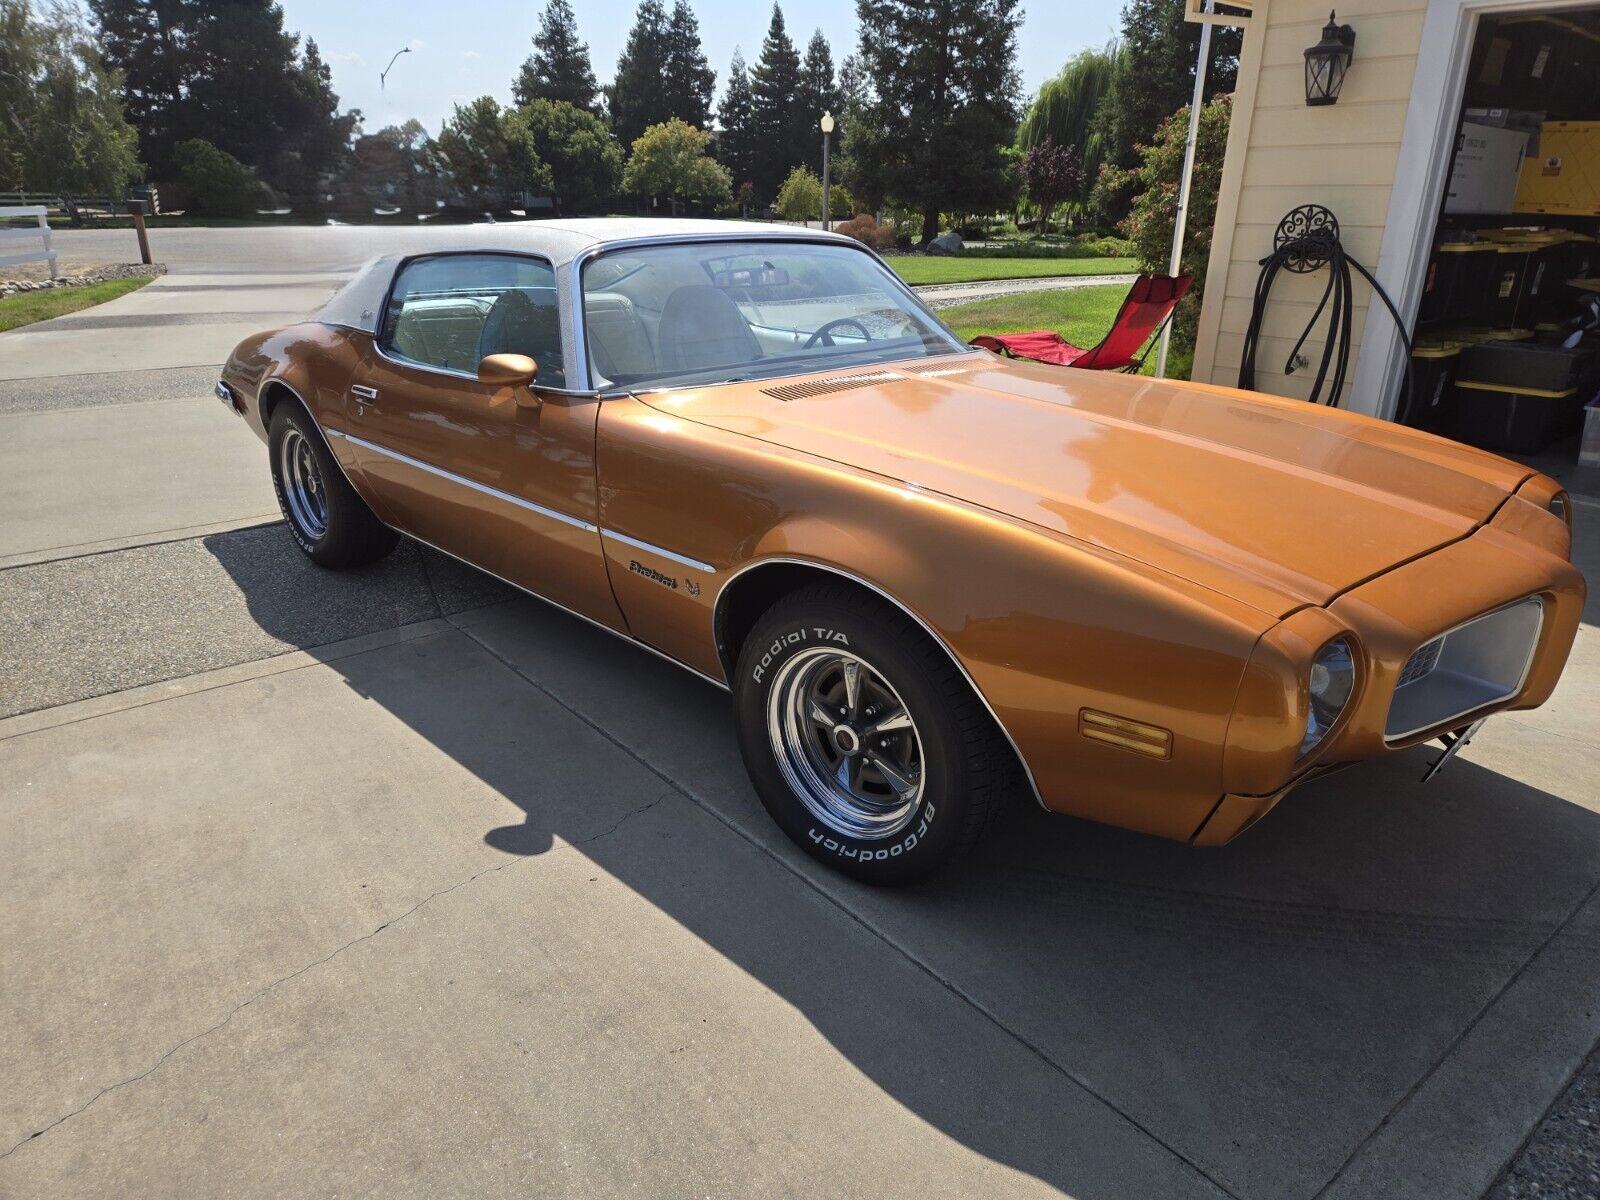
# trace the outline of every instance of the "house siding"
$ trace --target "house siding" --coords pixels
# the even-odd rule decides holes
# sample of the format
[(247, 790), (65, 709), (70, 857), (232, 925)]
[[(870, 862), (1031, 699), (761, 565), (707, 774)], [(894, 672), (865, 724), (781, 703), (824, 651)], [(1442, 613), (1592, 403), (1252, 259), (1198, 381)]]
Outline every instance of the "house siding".
[[(1235, 386), (1261, 258), (1270, 253), (1276, 224), (1294, 207), (1315, 203), (1330, 208), (1338, 219), (1345, 250), (1368, 267), (1376, 266), (1400, 158), (1400, 147), (1419, 51), (1427, 3), (1356, 0), (1338, 4), (1338, 20), (1356, 28), (1355, 55), (1337, 105), (1313, 109), (1304, 103), (1303, 50), (1317, 42), (1328, 17), (1328, 0), (1260, 0), (1246, 32), (1197, 342), (1193, 379)], [(1295, 399), (1307, 397), (1324, 342), (1321, 324), (1304, 352), (1313, 365), (1293, 374), (1284, 374), (1285, 361), (1328, 283), (1326, 272), (1309, 275), (1280, 274), (1274, 286), (1257, 355), (1256, 388)], [(1368, 288), (1356, 285), (1351, 360), (1354, 367), (1366, 316)]]

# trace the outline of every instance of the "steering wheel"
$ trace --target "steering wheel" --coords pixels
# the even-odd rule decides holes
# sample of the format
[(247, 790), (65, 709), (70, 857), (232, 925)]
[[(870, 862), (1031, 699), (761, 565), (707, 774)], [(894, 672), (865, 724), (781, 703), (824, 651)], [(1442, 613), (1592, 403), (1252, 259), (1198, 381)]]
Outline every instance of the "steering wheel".
[(820, 342), (832, 348), (835, 344), (830, 331), (847, 325), (858, 331), (863, 339), (868, 341), (872, 340), (870, 333), (861, 322), (853, 318), (837, 318), (827, 322), (813, 333), (801, 348), (808, 350)]

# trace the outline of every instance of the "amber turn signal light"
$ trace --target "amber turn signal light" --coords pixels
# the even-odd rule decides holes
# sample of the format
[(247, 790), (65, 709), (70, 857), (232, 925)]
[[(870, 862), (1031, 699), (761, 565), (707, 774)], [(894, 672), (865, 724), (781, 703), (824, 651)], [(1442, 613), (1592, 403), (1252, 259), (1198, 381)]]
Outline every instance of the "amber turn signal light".
[(1079, 732), (1087, 738), (1104, 742), (1156, 758), (1170, 759), (1172, 747), (1172, 734), (1170, 730), (1095, 710), (1085, 708), (1080, 711)]

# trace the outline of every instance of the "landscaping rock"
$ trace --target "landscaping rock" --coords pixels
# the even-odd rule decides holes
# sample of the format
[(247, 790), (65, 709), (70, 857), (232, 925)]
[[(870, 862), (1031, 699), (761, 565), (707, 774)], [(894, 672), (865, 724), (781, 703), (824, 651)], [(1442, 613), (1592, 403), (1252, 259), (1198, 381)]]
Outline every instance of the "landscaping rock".
[(53, 280), (11, 279), (0, 279), (0, 298), (22, 293), (59, 288), (83, 287), (115, 279), (165, 275), (167, 268), (163, 263), (151, 264), (108, 264)]
[(942, 233), (930, 241), (927, 248), (927, 253), (931, 255), (952, 255), (960, 252), (964, 247), (963, 241), (959, 234), (953, 230)]

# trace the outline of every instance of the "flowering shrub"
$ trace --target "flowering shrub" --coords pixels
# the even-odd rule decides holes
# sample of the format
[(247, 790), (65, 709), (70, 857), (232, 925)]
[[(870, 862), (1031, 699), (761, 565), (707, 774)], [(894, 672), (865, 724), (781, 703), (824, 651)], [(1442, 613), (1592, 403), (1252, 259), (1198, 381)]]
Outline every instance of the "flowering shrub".
[[(1096, 188), (1111, 193), (1132, 193), (1132, 209), (1119, 227), (1132, 243), (1142, 271), (1164, 273), (1168, 269), (1190, 110), (1186, 105), (1160, 124), (1152, 144), (1141, 148), (1141, 165), (1123, 172), (1104, 166)], [(1180, 269), (1195, 276), (1195, 283), (1175, 311), (1173, 329), (1173, 348), (1182, 360), (1192, 353), (1196, 336), (1231, 112), (1231, 96), (1221, 94), (1201, 110), (1197, 147)]]

